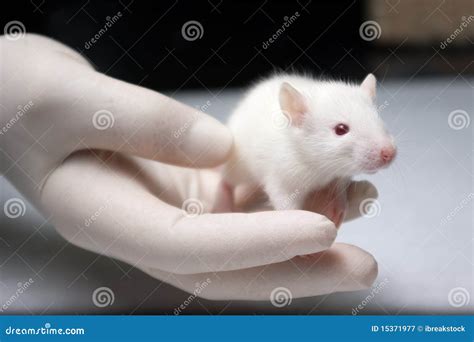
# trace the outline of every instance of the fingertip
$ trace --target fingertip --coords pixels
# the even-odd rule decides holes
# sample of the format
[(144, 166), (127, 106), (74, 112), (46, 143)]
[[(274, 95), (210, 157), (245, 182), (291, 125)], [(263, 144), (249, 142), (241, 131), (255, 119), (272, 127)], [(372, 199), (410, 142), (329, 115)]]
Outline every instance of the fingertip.
[(233, 143), (233, 137), (230, 130), (224, 125), (217, 120), (205, 114), (199, 113), (199, 117), (191, 126), (189, 135), (187, 135), (182, 147), (184, 149), (191, 155), (196, 157), (193, 164), (197, 167), (215, 167), (225, 162), (230, 155)]
[(364, 186), (365, 192), (364, 190), (365, 198), (378, 198), (379, 194), (377, 189), (372, 183), (368, 181), (364, 181)]
[(361, 289), (366, 289), (371, 287), (377, 277), (378, 273), (378, 264), (374, 257), (370, 254), (364, 251), (363, 251), (365, 255), (359, 265), (353, 270), (352, 275), (357, 282), (361, 285)]
[(378, 263), (372, 255), (366, 251), (356, 246), (343, 243), (338, 243), (333, 246), (346, 256), (345, 257), (347, 262), (346, 269), (351, 276), (346, 278), (347, 282), (345, 285), (345, 291), (349, 290), (353, 291), (366, 289), (372, 286), (378, 274)]
[(319, 231), (318, 241), (320, 241), (322, 247), (325, 249), (329, 248), (334, 242), (337, 236), (337, 232), (338, 232), (336, 224), (327, 218), (323, 216), (318, 224), (318, 233)]
[(368, 198), (378, 198), (378, 191), (376, 187), (370, 182), (366, 180), (362, 180), (362, 181), (353, 182), (350, 187), (350, 194), (352, 198), (359, 198), (362, 200)]
[(370, 199), (374, 200), (378, 198), (378, 191), (374, 185), (368, 181), (365, 180), (361, 181), (356, 181), (352, 182), (348, 190), (347, 195), (348, 204), (344, 220), (347, 221), (360, 217), (362, 213), (360, 207), (364, 201)]
[(362, 279), (362, 283), (367, 287), (365, 288), (369, 288), (372, 286), (376, 279), (378, 275), (378, 264), (374, 257), (370, 255), (370, 259), (367, 262), (365, 270), (362, 273), (363, 277), (360, 279)]
[(316, 213), (305, 211), (296, 210), (294, 211), (279, 211), (292, 221), (289, 223), (294, 232), (292, 238), (295, 240), (293, 254), (295, 256), (316, 253), (328, 249), (334, 242), (337, 236), (337, 229), (335, 224), (326, 217)]

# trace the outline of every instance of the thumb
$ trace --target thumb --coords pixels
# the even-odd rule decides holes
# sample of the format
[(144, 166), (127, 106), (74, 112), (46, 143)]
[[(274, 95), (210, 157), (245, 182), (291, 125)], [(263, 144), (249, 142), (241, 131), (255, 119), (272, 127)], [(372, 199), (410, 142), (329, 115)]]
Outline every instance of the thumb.
[(87, 91), (87, 101), (82, 101), (82, 111), (89, 119), (81, 130), (86, 132), (85, 142), (89, 148), (104, 149), (132, 154), (149, 159), (182, 166), (207, 167), (213, 167), (225, 161), (231, 149), (232, 143), (232, 136), (229, 130), (217, 120), (195, 109), (154, 91), (134, 85), (95, 72)]

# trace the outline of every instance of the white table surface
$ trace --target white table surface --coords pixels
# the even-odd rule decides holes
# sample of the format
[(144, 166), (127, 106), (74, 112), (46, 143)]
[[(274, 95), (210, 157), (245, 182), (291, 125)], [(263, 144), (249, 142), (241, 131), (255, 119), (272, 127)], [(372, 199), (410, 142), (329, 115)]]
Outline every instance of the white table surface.
[[(381, 113), (389, 128), (397, 137), (399, 153), (394, 166), (376, 175), (365, 177), (373, 182), (379, 190), (381, 211), (375, 218), (362, 218), (344, 225), (337, 240), (361, 246), (375, 256), (379, 264), (378, 283), (384, 282), (380, 292), (369, 301), (360, 314), (367, 314), (474, 313), (473, 240), (473, 148), (474, 106), (473, 79), (459, 79), (426, 79), (384, 82), (379, 88), (378, 102), (385, 105)], [(15, 220), (9, 219), (0, 211), (0, 307), (16, 292), (19, 281), (23, 283), (32, 277), (36, 280), (4, 313), (72, 313), (173, 313), (173, 309), (187, 298), (188, 294), (152, 278), (126, 264), (82, 250), (66, 243), (40, 215), (29, 206), (26, 215)], [(184, 313), (264, 313), (323, 314), (332, 313), (351, 314), (353, 308), (362, 302), (371, 291), (371, 290), (294, 300), (291, 305), (280, 310), (265, 302), (214, 302), (196, 298)], [(193, 106), (201, 106), (211, 101), (207, 112), (224, 120), (241, 95), (241, 90), (182, 92), (174, 97)], [(114, 289), (115, 303), (104, 309), (96, 308), (91, 301), (92, 292), (101, 285)], [(454, 131), (448, 124), (448, 114), (457, 109), (465, 110), (470, 116), (470, 127)], [(464, 288), (470, 302), (460, 307), (451, 306), (448, 297), (451, 289)], [(20, 196), (3, 177), (0, 181), (1, 205), (10, 198)], [(445, 220), (453, 212), (451, 221)]]

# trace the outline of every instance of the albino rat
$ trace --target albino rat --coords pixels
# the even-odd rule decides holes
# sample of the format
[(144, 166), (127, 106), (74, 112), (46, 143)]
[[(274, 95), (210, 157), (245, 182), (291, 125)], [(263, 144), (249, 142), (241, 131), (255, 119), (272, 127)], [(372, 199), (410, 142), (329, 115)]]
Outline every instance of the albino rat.
[[(283, 74), (261, 81), (250, 90), (230, 117), (229, 126), (234, 136), (234, 149), (229, 162), (225, 166), (223, 174), (223, 183), (225, 187), (232, 189), (239, 185), (244, 184), (254, 187), (262, 186), (275, 210), (302, 209), (308, 194), (337, 183), (343, 188), (353, 175), (364, 173), (372, 173), (389, 165), (396, 153), (393, 138), (386, 130), (375, 106), (376, 80), (372, 74), (368, 75), (360, 86), (336, 81), (321, 81), (302, 76)], [(343, 191), (335, 191), (332, 211), (327, 216), (338, 224), (342, 221), (344, 211), (345, 199), (337, 198)]]

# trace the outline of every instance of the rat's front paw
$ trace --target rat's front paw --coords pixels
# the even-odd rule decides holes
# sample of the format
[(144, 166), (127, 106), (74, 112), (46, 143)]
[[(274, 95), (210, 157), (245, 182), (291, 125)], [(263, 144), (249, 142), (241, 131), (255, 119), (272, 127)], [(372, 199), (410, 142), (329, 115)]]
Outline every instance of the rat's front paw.
[(218, 186), (214, 204), (212, 209), (212, 213), (225, 213), (234, 211), (234, 193), (233, 195), (234, 190), (232, 186), (223, 180), (222, 179)]
[(335, 224), (337, 228), (341, 225), (344, 219), (347, 207), (347, 193), (345, 189), (341, 189), (333, 185), (331, 185), (309, 195), (306, 201), (304, 208), (305, 210), (309, 210), (325, 216)]
[(328, 207), (326, 213), (321, 213), (323, 214), (327, 217), (335, 224), (338, 229), (340, 225), (341, 225), (344, 219), (345, 214), (347, 205), (346, 200), (345, 198), (340, 198), (343, 196), (336, 196), (328, 205)]

